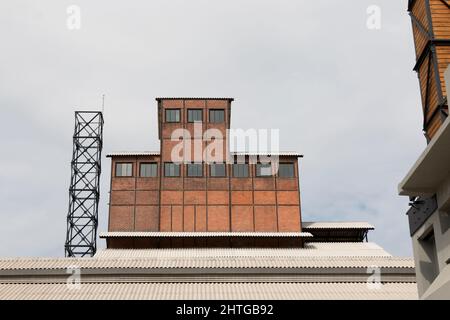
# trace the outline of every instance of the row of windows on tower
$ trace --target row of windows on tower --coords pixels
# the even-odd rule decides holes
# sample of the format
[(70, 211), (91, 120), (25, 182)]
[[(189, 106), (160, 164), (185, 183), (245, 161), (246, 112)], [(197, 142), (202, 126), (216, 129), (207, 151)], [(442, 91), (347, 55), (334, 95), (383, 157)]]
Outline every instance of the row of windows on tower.
[[(225, 113), (224, 109), (209, 109), (209, 123), (223, 123), (225, 120)], [(165, 109), (165, 121), (172, 123), (181, 122), (181, 109)], [(203, 122), (203, 109), (187, 109), (187, 122)]]
[[(140, 177), (158, 177), (158, 163), (140, 163), (139, 174)], [(133, 177), (133, 163), (116, 163), (115, 174), (116, 177)], [(294, 163), (280, 163), (278, 169), (277, 176), (281, 178), (291, 178), (295, 177)], [(204, 166), (200, 163), (186, 164), (186, 173), (188, 177), (204, 177)], [(220, 163), (209, 165), (209, 177), (227, 177), (227, 168), (226, 164)], [(232, 170), (232, 176), (236, 178), (242, 178), (249, 177), (249, 164), (234, 164), (231, 166)], [(180, 177), (181, 173), (181, 165), (174, 163), (164, 163), (164, 177)], [(273, 176), (271, 165), (258, 163), (256, 166), (256, 177), (268, 177)]]

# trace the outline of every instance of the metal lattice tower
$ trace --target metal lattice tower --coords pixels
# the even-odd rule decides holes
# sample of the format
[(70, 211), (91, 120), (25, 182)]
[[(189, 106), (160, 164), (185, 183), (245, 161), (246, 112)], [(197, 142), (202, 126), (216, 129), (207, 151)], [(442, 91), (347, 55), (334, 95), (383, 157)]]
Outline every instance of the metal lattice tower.
[(98, 209), (100, 193), (101, 156), (103, 140), (103, 126), (104, 122), (102, 112), (90, 111), (77, 111), (75, 114), (75, 129), (73, 139), (73, 155), (71, 165), (71, 179), (69, 193), (70, 197), (69, 202), (69, 208), (67, 218), (67, 230), (65, 246), (65, 253), (66, 257), (76, 257), (93, 256), (96, 252), (96, 244), (98, 221)]

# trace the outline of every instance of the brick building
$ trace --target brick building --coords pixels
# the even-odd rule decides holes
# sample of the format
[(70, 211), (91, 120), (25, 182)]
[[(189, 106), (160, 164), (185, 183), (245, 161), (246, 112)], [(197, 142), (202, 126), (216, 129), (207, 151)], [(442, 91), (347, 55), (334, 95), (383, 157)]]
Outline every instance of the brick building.
[[(232, 98), (157, 98), (160, 152), (121, 152), (108, 154), (112, 158), (109, 222), (109, 232), (253, 232), (298, 233), (297, 239), (309, 236), (302, 232), (301, 219), (298, 158), (300, 154), (289, 152), (277, 152), (278, 164), (265, 164), (259, 162), (261, 156), (269, 157), (274, 155), (260, 155), (240, 153), (230, 153), (227, 131), (230, 127)], [(221, 163), (209, 161), (208, 154), (204, 152), (214, 140), (208, 137), (207, 131), (218, 130), (221, 140), (219, 147), (223, 155)], [(181, 152), (182, 163), (174, 163), (173, 158), (173, 151), (181, 142), (172, 140), (172, 134), (180, 129), (184, 130), (183, 137), (187, 147)], [(109, 239), (108, 244), (122, 246), (135, 247), (130, 236), (127, 243)], [(202, 156), (196, 162), (193, 147), (198, 142), (201, 146)], [(194, 125), (201, 126), (200, 130), (195, 131)], [(188, 158), (188, 147), (193, 149)], [(270, 166), (274, 170), (264, 170)]]

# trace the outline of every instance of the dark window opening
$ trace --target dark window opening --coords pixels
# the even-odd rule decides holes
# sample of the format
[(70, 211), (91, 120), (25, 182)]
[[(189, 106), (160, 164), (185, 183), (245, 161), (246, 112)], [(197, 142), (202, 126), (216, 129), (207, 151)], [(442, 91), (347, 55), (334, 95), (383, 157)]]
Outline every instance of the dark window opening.
[(116, 169), (115, 173), (116, 177), (130, 177), (134, 174), (132, 174), (133, 164), (131, 163), (116, 163)]
[(180, 175), (180, 165), (175, 163), (165, 163), (164, 166), (164, 173), (166, 177), (179, 177)]
[(294, 169), (294, 164), (292, 163), (280, 163), (279, 166), (278, 172), (278, 176), (282, 178), (292, 178), (295, 176)]
[(217, 164), (211, 164), (210, 167), (210, 176), (213, 177), (226, 177), (226, 165), (223, 163)]
[(249, 175), (248, 164), (233, 164), (233, 177), (248, 177)]
[(212, 123), (220, 123), (225, 122), (225, 113), (223, 109), (212, 109), (214, 110), (209, 110), (209, 122)]
[(179, 122), (180, 122), (180, 113), (181, 113), (180, 109), (166, 109), (165, 112), (165, 118), (166, 122), (174, 123)]
[(140, 166), (140, 177), (157, 177), (157, 163), (141, 163)]
[(187, 176), (190, 177), (202, 177), (203, 175), (203, 166), (202, 164), (198, 164), (194, 163), (196, 164), (187, 164)]
[(431, 225), (431, 228), (427, 231), (425, 233), (420, 239), (419, 237), (419, 242), (422, 247), (424, 255), (420, 260), (420, 271), (425, 279), (430, 283), (432, 283), (439, 273), (439, 268), (438, 264), (436, 243), (435, 238), (434, 229)]
[(203, 121), (203, 110), (201, 109), (188, 109), (188, 122), (195, 122), (199, 121), (199, 122)]

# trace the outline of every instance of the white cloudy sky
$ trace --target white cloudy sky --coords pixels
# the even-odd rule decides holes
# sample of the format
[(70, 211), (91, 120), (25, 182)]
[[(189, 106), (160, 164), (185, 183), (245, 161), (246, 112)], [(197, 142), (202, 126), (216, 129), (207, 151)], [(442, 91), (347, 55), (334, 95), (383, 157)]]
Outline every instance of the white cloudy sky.
[[(65, 236), (74, 110), (99, 108), (102, 94), (106, 94), (105, 152), (116, 150), (153, 150), (158, 148), (155, 96), (230, 96), (235, 98), (232, 120), (234, 128), (281, 128), (281, 149), (303, 152), (305, 156), (301, 165), (302, 207), (304, 220), (367, 220), (377, 227), (368, 237), (396, 255), (411, 255), (411, 250), (406, 213), (408, 199), (397, 196), (397, 185), (426, 144), (421, 131), (421, 115), (417, 76), (413, 71), (414, 49), (406, 1), (379, 0), (215, 1), (200, 0), (182, 1), (99, 1), (77, 0), (32, 1), (16, 0), (0, 2), (0, 100), (1, 114), (0, 137), (0, 256), (62, 256)], [(105, 157), (99, 230), (106, 229), (110, 162)], [(368, 30), (366, 8), (374, 3), (382, 9), (382, 30)], [(66, 26), (67, 7), (72, 4), (81, 7), (81, 30), (70, 31)]]

